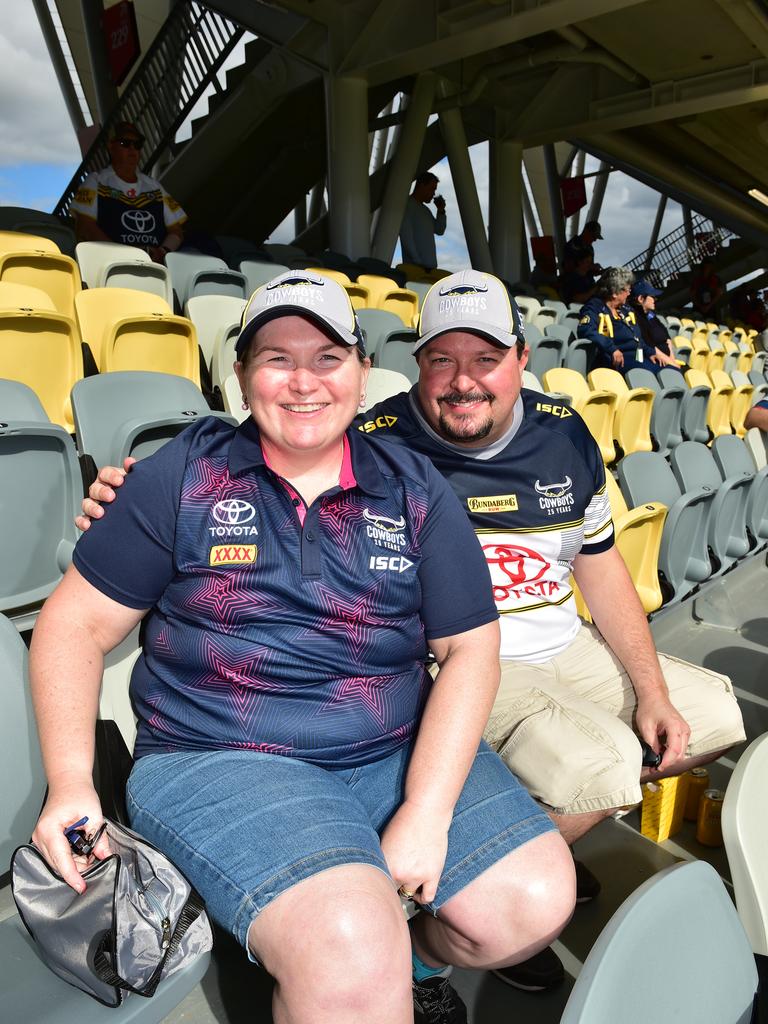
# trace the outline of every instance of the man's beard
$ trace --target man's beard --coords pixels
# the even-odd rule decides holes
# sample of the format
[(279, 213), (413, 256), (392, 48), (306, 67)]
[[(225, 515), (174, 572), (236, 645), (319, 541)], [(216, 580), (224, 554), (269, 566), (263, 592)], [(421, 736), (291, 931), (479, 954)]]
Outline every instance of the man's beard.
[(440, 432), (448, 440), (459, 443), (483, 440), (488, 436), (494, 425), (494, 419), (490, 414), (479, 425), (475, 422), (467, 421), (465, 425), (457, 427), (453, 426), (448, 422), (447, 417), (443, 410), (443, 402), (450, 402), (455, 405), (467, 404), (479, 401), (493, 402), (494, 396), (488, 392), (478, 393), (462, 394), (449, 393), (440, 397), (437, 402), (440, 410), (439, 420)]

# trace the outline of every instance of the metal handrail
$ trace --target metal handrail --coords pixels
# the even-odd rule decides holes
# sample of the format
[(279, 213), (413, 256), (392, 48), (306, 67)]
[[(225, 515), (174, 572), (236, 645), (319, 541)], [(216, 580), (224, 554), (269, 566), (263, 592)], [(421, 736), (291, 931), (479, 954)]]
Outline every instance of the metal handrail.
[(729, 238), (736, 237), (733, 232), (698, 214), (692, 214), (690, 228), (693, 235), (693, 242), (689, 243), (689, 234), (683, 224), (660, 239), (654, 247), (646, 249), (627, 263), (628, 268), (652, 281), (657, 286), (664, 287), (673, 277), (694, 268), (706, 257), (714, 258), (720, 248)]
[(145, 137), (145, 167), (151, 168), (166, 149), (194, 106), (212, 82), (219, 89), (217, 75), (224, 62), (244, 33), (244, 28), (198, 0), (183, 0), (175, 5), (147, 51), (143, 59), (63, 193), (52, 213), (66, 217), (77, 190), (86, 176), (107, 166), (110, 161), (107, 145), (113, 126), (120, 121), (131, 121)]

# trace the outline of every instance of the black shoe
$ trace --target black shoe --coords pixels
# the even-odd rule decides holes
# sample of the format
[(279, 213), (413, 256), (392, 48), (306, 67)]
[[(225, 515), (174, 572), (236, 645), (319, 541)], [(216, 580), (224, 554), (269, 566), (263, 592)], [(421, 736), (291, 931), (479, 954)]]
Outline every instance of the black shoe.
[(415, 1016), (415, 1020), (424, 1024), (467, 1024), (467, 1013), (465, 1005), (447, 978), (437, 976), (428, 978), (418, 983), (414, 979), (412, 987)]
[(576, 880), (576, 903), (585, 903), (597, 897), (601, 890), (601, 883), (583, 863), (575, 860)]
[(564, 978), (564, 971), (563, 964), (551, 947), (547, 947), (529, 959), (518, 964), (493, 970), (492, 973), (505, 983), (518, 989), (533, 992), (549, 990), (561, 984)]

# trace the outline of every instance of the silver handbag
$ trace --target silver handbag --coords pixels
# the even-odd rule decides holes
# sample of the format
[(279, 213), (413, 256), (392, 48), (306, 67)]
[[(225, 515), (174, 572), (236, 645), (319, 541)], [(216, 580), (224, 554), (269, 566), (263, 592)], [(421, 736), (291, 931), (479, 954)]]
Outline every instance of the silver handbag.
[(82, 874), (88, 885), (85, 894), (77, 894), (47, 863), (38, 849), (32, 844), (17, 848), (11, 862), (13, 896), (22, 921), (36, 943), (43, 961), (61, 978), (110, 1007), (119, 1007), (128, 993), (151, 997), (162, 980), (213, 946), (211, 928), (201, 897), (168, 858), (136, 833), (109, 820), (106, 829), (113, 854), (95, 863)]

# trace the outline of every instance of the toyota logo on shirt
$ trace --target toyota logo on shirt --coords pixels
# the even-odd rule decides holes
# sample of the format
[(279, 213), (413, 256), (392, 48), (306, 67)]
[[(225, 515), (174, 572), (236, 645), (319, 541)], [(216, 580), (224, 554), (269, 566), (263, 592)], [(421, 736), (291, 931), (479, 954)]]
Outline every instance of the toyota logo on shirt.
[(216, 503), (211, 510), (214, 519), (222, 525), (209, 527), (209, 533), (213, 536), (225, 537), (240, 536), (258, 536), (258, 529), (253, 525), (249, 525), (256, 515), (256, 510), (252, 504), (241, 499), (228, 499)]
[(155, 217), (151, 212), (142, 210), (127, 210), (122, 215), (121, 220), (124, 228), (132, 232), (143, 234), (148, 233), (153, 231), (155, 227)]

